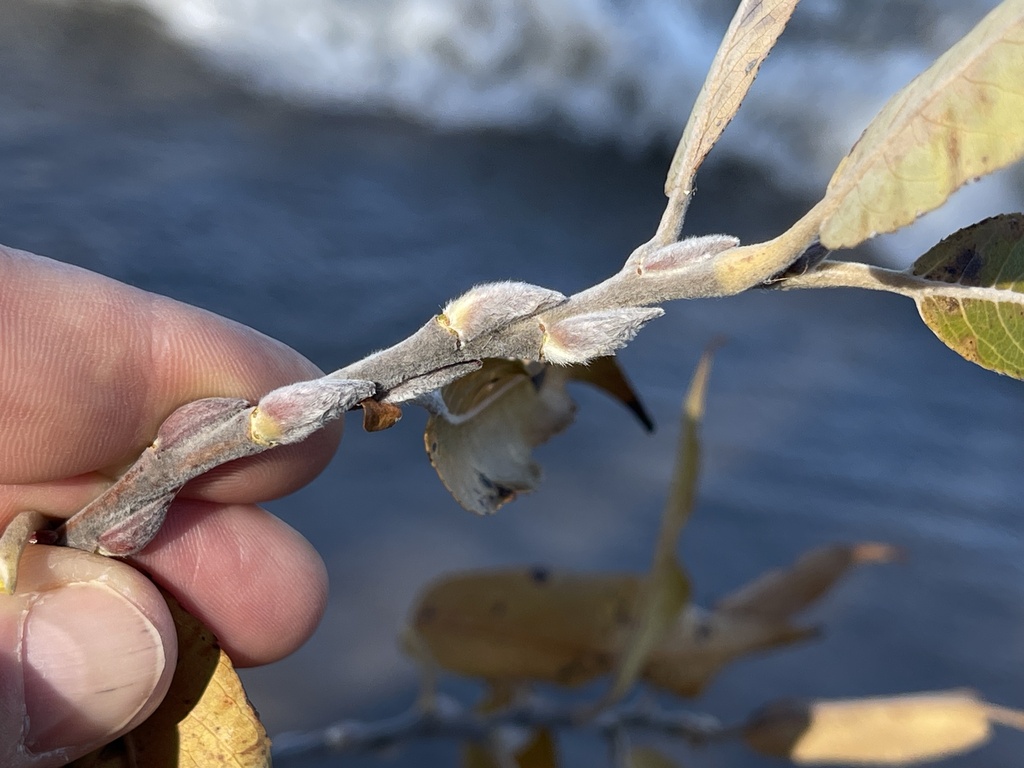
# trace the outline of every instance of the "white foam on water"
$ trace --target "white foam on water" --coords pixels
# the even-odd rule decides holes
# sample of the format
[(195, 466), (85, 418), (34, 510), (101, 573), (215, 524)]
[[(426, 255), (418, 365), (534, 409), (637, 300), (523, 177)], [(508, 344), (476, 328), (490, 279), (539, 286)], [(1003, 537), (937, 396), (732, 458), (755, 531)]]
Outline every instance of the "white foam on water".
[[(613, 142), (631, 150), (675, 143), (735, 4), (727, 0), (185, 0), (118, 0), (145, 8), (163, 22), (170, 34), (249, 87), (322, 108), (356, 113), (396, 115), (443, 130), (515, 130), (554, 129), (582, 141)], [(881, 105), (996, 4), (994, 0), (804, 0), (715, 155), (730, 154), (761, 166), (777, 185), (816, 193), (823, 189), (834, 167)], [(1004, 210), (1014, 185), (1007, 182), (982, 186), (990, 205), (971, 203), (970, 209)]]

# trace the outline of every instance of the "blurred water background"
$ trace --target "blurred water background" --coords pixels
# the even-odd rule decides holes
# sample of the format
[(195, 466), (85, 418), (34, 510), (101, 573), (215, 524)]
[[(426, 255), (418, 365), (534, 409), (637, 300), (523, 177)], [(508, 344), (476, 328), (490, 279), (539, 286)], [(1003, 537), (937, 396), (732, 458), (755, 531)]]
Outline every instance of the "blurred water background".
[[(571, 293), (608, 275), (653, 231), (663, 206), (661, 187), (670, 152), (732, 10), (725, 0), (0, 0), (0, 240), (214, 310), (286, 341), (329, 371), (407, 335), (454, 295), (479, 281), (513, 277)], [(650, 437), (622, 409), (583, 389), (577, 425), (539, 452), (547, 473), (542, 488), (487, 519), (472, 518), (447, 495), (423, 453), (418, 412), (383, 434), (365, 435), (354, 418), (334, 464), (310, 487), (270, 506), (317, 544), (330, 570), (333, 598), (316, 637), (287, 661), (243, 675), (271, 733), (397, 712), (415, 696), (415, 672), (394, 641), (418, 588), (444, 570), (539, 562), (574, 569), (640, 570), (647, 564), (672, 464), (679, 399), (702, 346), (716, 334), (730, 337), (716, 359), (705, 429), (706, 461), (697, 513), (684, 537), (682, 552), (703, 604), (813, 545), (839, 540), (884, 539), (906, 547), (908, 563), (857, 572), (813, 615), (829, 628), (822, 642), (734, 665), (693, 706), (731, 721), (777, 696), (852, 696), (971, 686), (998, 703), (1024, 708), (1024, 475), (1024, 388), (964, 362), (933, 338), (904, 298), (846, 292), (758, 293), (732, 299), (673, 305), (620, 356), (661, 429)], [(816, 199), (841, 156), (883, 101), (995, 5), (981, 0), (805, 0), (738, 118), (700, 176), (689, 232), (728, 231), (749, 242), (780, 232)], [(1009, 172), (973, 186), (903, 235), (883, 239), (867, 257), (902, 265), (958, 226), (1022, 206), (1020, 174)], [(1002, 732), (989, 747), (943, 765), (1017, 768), (1024, 735)], [(433, 744), (386, 756), (388, 766), (452, 765), (453, 745)], [(730, 747), (699, 754), (687, 765), (752, 767), (772, 764)], [(602, 745), (569, 738), (567, 765), (594, 765)], [(473, 687), (456, 681), (448, 689), (470, 698)], [(344, 765), (380, 765), (370, 756)]]

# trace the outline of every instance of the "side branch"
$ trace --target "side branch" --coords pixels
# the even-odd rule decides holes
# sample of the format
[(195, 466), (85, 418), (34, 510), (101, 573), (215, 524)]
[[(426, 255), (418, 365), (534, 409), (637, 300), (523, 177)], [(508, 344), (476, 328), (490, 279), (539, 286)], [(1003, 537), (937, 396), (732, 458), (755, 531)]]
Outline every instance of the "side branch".
[(604, 735), (623, 730), (656, 732), (680, 738), (696, 746), (737, 737), (741, 730), (723, 726), (717, 719), (709, 715), (679, 710), (667, 710), (652, 706), (625, 706), (604, 711), (593, 720), (581, 720), (578, 706), (558, 705), (540, 700), (492, 714), (483, 715), (447, 697), (442, 697), (428, 710), (414, 708), (395, 717), (375, 722), (343, 721), (317, 731), (282, 733), (273, 738), (273, 759), (279, 761), (319, 754), (352, 754), (395, 747), (414, 741), (435, 738), (458, 742), (485, 742), (499, 729), (509, 727), (558, 730), (589, 729)]

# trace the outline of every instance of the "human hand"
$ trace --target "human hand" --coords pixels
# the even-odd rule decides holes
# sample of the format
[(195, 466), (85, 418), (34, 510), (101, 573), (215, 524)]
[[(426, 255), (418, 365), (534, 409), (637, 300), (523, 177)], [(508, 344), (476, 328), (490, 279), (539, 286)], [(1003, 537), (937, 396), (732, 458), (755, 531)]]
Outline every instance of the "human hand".
[[(211, 395), (253, 399), (280, 385), (321, 375), (314, 365), (286, 346), (229, 320), (61, 263), (0, 246), (0, 531), (20, 511), (32, 509), (53, 517), (68, 517), (101, 493), (146, 447), (163, 419), (182, 403)], [(98, 747), (142, 722), (161, 701), (173, 672), (176, 647), (174, 627), (164, 601), (151, 580), (127, 563), (64, 548), (28, 546), (20, 567), (17, 594), (0, 596), (0, 764), (11, 768), (59, 766)], [(311, 634), (325, 608), (327, 585), (323, 563), (307, 541), (255, 503), (291, 492), (311, 480), (326, 465), (340, 438), (340, 421), (303, 442), (219, 467), (184, 487), (155, 541), (130, 561), (171, 593), (214, 632), (237, 666), (265, 664), (291, 653)]]

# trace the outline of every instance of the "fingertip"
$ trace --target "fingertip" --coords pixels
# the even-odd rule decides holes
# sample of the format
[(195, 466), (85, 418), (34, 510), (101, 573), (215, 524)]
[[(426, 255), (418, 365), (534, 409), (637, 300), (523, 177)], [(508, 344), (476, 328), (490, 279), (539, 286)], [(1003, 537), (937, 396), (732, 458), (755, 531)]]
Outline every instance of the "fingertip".
[(106, 743), (141, 723), (163, 699), (173, 674), (177, 643), (173, 621), (159, 590), (142, 574), (125, 564), (69, 549), (37, 546), (28, 548), (21, 562), (18, 593), (0, 598), (0, 642), (5, 652), (0, 667), (0, 712), (0, 753), (2, 765), (59, 766)]
[(179, 599), (184, 607), (212, 630), (236, 666), (252, 666), (273, 662), (293, 652), (307, 640), (319, 623), (327, 604), (328, 585), (326, 567), (314, 547), (289, 525), (257, 506), (244, 504), (221, 505), (192, 500), (176, 500), (164, 526), (149, 547), (131, 559)]

